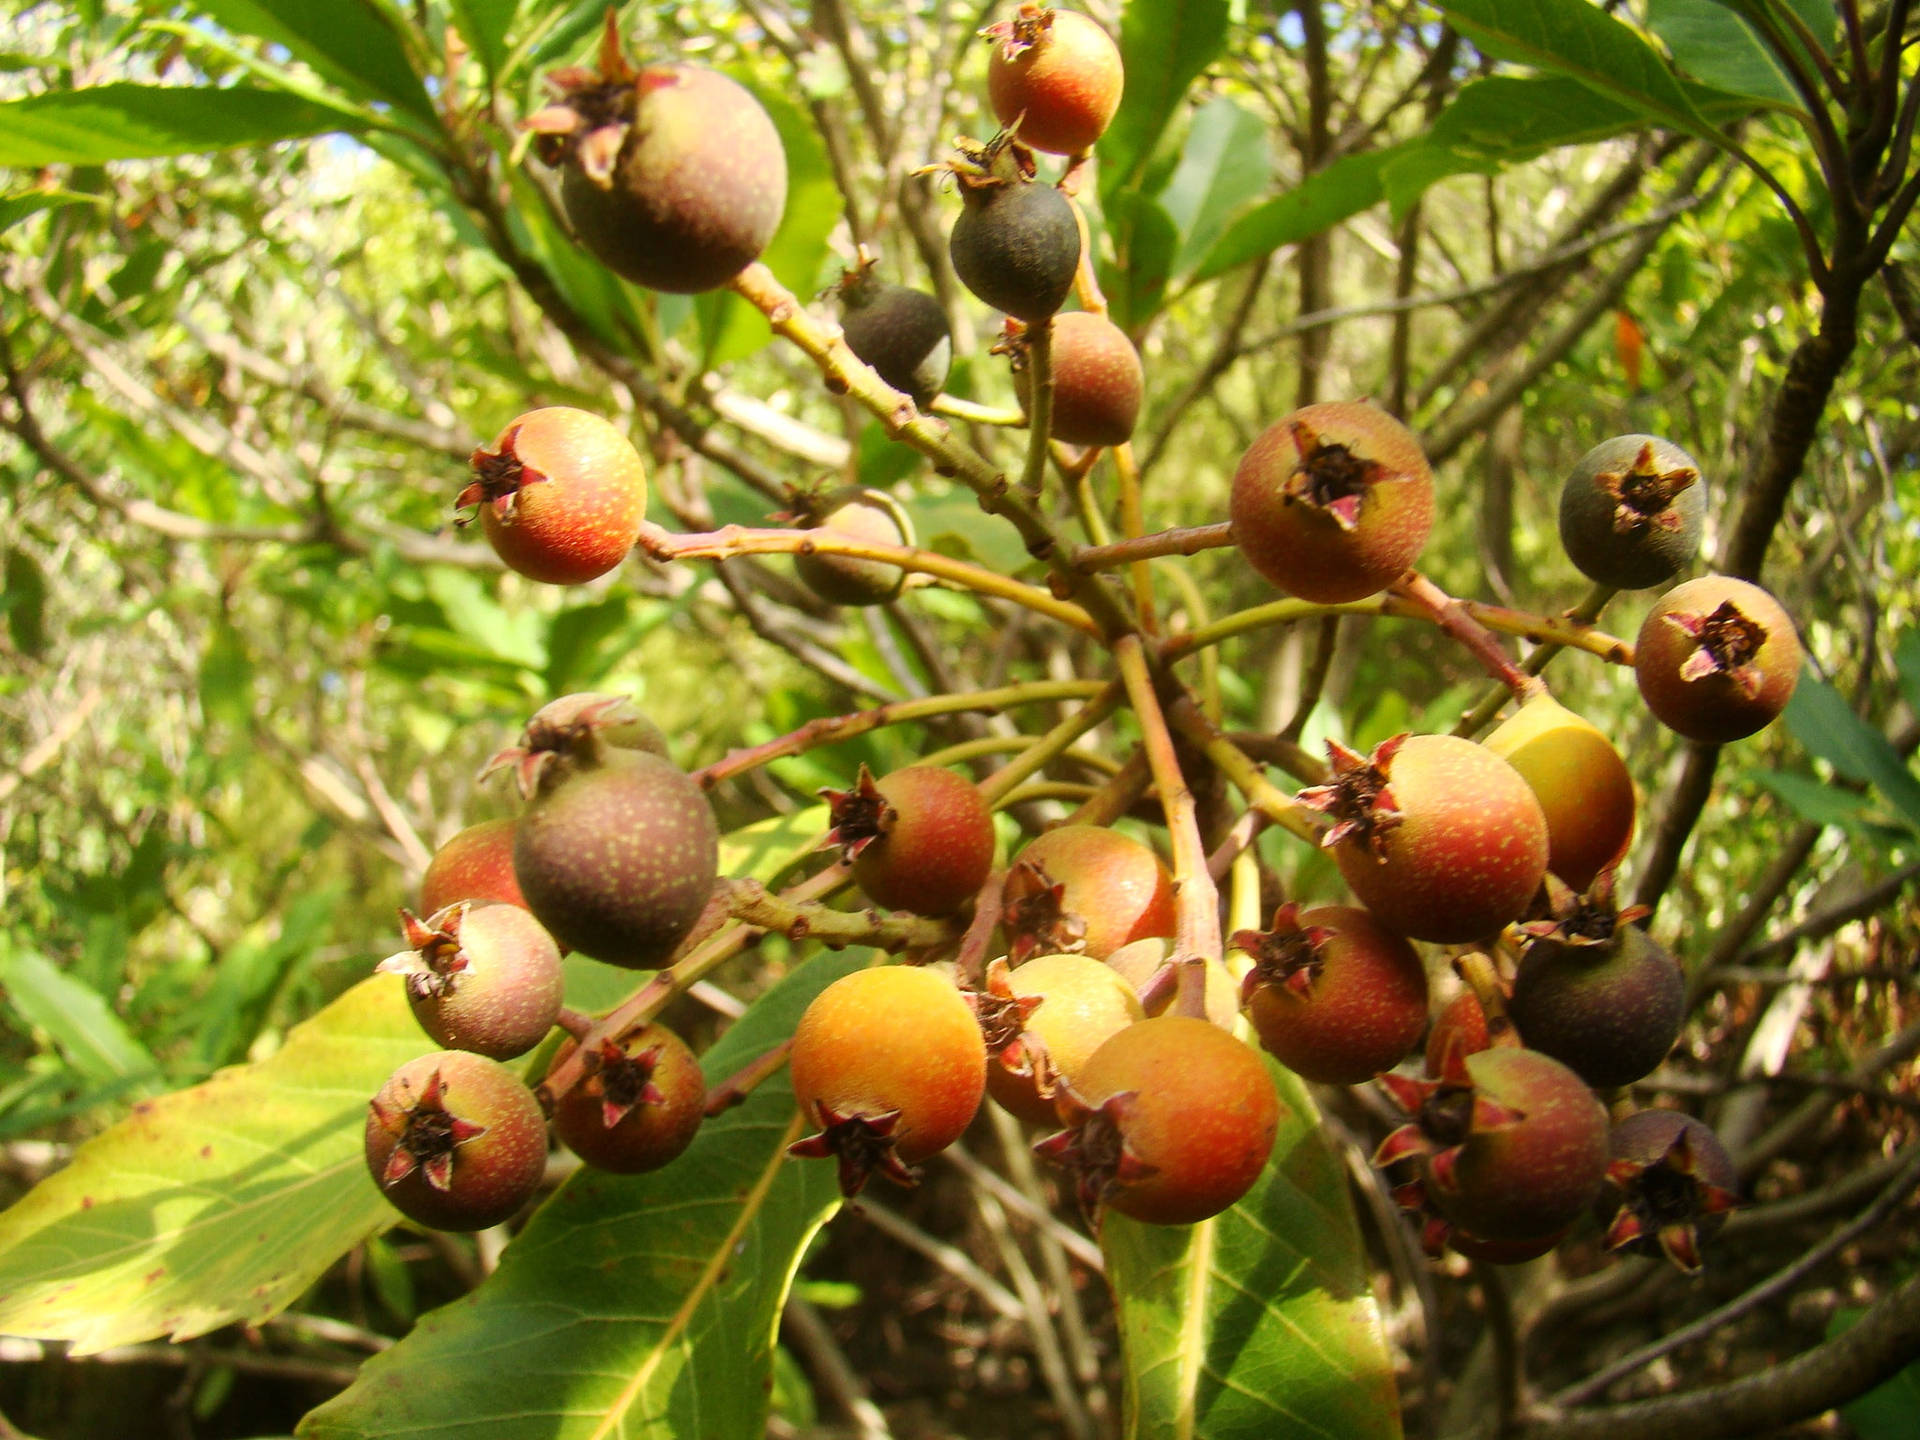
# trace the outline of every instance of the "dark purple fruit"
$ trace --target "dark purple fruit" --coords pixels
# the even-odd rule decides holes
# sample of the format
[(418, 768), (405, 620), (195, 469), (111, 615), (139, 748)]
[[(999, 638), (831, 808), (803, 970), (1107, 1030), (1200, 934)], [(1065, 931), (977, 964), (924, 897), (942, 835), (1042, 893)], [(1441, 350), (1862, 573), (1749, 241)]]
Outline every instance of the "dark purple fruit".
[(563, 977), (560, 953), (551, 936), (525, 908), (512, 904), (459, 901), (422, 920), (403, 908), (400, 913), (408, 948), (380, 962), (378, 970), (405, 976), (407, 999), (422, 1028), (442, 1047), (478, 1053), (497, 1060), (511, 1059), (533, 1049), (552, 1028), (562, 1005)]
[(1736, 1167), (1715, 1134), (1704, 1123), (1673, 1111), (1656, 1109), (1633, 1113), (1614, 1127), (1610, 1139), (1611, 1159), (1599, 1208), (1608, 1224), (1607, 1247), (1651, 1255), (1664, 1254), (1688, 1274), (1700, 1270), (1699, 1242), (1720, 1229), (1727, 1211), (1738, 1203)]
[(495, 1060), (458, 1050), (414, 1058), (395, 1071), (371, 1102), (364, 1133), (368, 1169), (386, 1199), (414, 1221), (434, 1229), (464, 1231), (484, 1229), (510, 1219), (533, 1197), (544, 1175), (547, 1152), (546, 1122), (536, 1098), (512, 1070)]
[(978, 162), (955, 167), (964, 207), (950, 233), (950, 255), (957, 275), (977, 299), (1028, 324), (1047, 320), (1059, 310), (1071, 289), (1080, 258), (1080, 233), (1071, 203), (1058, 189), (1028, 179), (1015, 159), (1019, 147), (1003, 145), (982, 154)]
[[(705, 1083), (697, 1058), (676, 1033), (657, 1024), (649, 1024), (619, 1042), (607, 1041), (589, 1057), (585, 1077), (556, 1102), (553, 1119), (556, 1135), (589, 1166), (616, 1173), (644, 1173), (668, 1164), (688, 1148), (704, 1119)], [(570, 1042), (555, 1055), (555, 1068), (569, 1058), (574, 1047)]]
[(1628, 1084), (1647, 1075), (1665, 1058), (1680, 1034), (1685, 1012), (1685, 981), (1678, 963), (1668, 950), (1635, 923), (1615, 924), (1609, 903), (1587, 924), (1577, 911), (1557, 934), (1532, 939), (1519, 966), (1508, 1011), (1524, 1043), (1569, 1065), (1592, 1087), (1609, 1088)]
[(1563, 546), (1576, 567), (1592, 581), (1622, 589), (1643, 589), (1670, 582), (1698, 554), (1707, 488), (1693, 459), (1671, 441), (1633, 433), (1606, 440), (1582, 456), (1564, 483), (1560, 499), (1559, 528)]
[(879, 282), (866, 267), (850, 272), (839, 289), (844, 308), (842, 327), (847, 346), (893, 388), (905, 392), (923, 409), (944, 388), (952, 360), (952, 338), (946, 315), (933, 295), (906, 286)]
[[(816, 595), (832, 604), (866, 606), (886, 603), (900, 594), (907, 574), (900, 566), (855, 556), (804, 550), (794, 555), (795, 572)], [(910, 547), (914, 542), (911, 524), (904, 511), (886, 494), (853, 485), (832, 491), (811, 504), (808, 527), (846, 539)]]

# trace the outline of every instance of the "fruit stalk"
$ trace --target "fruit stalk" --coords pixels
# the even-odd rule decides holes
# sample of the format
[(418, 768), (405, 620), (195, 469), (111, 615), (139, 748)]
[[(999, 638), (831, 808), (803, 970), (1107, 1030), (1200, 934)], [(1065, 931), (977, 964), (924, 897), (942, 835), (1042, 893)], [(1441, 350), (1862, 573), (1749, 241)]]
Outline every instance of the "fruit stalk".
[(1029, 326), (1026, 331), (1029, 399), (1029, 426), (1028, 447), (1020, 485), (1026, 495), (1038, 497), (1042, 488), (1049, 451), (1054, 386), (1051, 361), (1053, 321), (1049, 318)]
[(1455, 971), (1473, 992), (1485, 1017), (1489, 1044), (1517, 1046), (1520, 1042), (1507, 1012), (1504, 992), (1491, 959), (1485, 952), (1470, 950), (1455, 957), (1453, 964)]
[[(1145, 520), (1139, 469), (1132, 442), (1113, 449), (1114, 468), (1118, 483), (1118, 498), (1122, 530), (1127, 538), (1119, 544), (1131, 544), (1145, 536)], [(1151, 570), (1146, 562), (1149, 557), (1143, 555), (1129, 560), (1135, 607), (1149, 631), (1154, 629), (1155, 609)], [(1214, 528), (1230, 532), (1230, 525), (1223, 525)], [(1223, 536), (1221, 544), (1232, 543), (1229, 536)], [(1084, 553), (1075, 556), (1076, 565)]]
[(1118, 706), (1123, 692), (1119, 681), (1111, 681), (1083, 707), (1067, 717), (980, 784), (980, 789), (990, 805), (998, 808), (1012, 791), (1068, 749), (1085, 734), (1108, 718)]
[(788, 1038), (752, 1060), (708, 1091), (703, 1108), (704, 1114), (710, 1118), (743, 1102), (758, 1085), (775, 1074), (787, 1064), (793, 1040)]
[(925, 949), (955, 938), (956, 927), (951, 920), (923, 917), (908, 911), (867, 910), (859, 912), (840, 911), (817, 901), (794, 901), (774, 896), (761, 881), (748, 878), (724, 881), (729, 911), (734, 919), (762, 930), (779, 932), (794, 940), (813, 939), (835, 949), (851, 944), (865, 944), (891, 953)]
[(1522, 701), (1545, 692), (1544, 682), (1527, 674), (1508, 656), (1488, 629), (1466, 611), (1464, 607), (1418, 571), (1409, 571), (1389, 589), (1388, 595), (1415, 605), (1440, 629), (1461, 644), (1476, 657), (1492, 677), (1507, 687), (1515, 699)]
[[(1593, 623), (1618, 591), (1616, 587), (1595, 583), (1583, 598), (1565, 614), (1564, 621), (1577, 633), (1564, 639), (1539, 637), (1540, 643), (1527, 655), (1522, 668), (1529, 674), (1539, 676), (1553, 657), (1591, 633)], [(1470, 738), (1492, 721), (1510, 696), (1504, 687), (1491, 688), (1451, 733)], [(1618, 642), (1625, 650), (1625, 655), (1603, 654), (1601, 658), (1631, 665), (1631, 647)]]
[(1128, 476), (1132, 479), (1133, 511), (1138, 512), (1138, 469), (1131, 462), (1129, 445), (1129, 462), (1121, 467), (1123, 522), (1131, 538), (1105, 545), (1080, 547), (1073, 552), (1069, 562), (1074, 569), (1087, 573), (1116, 568), (1166, 556), (1185, 556), (1232, 545), (1230, 522), (1171, 529), (1148, 534), (1134, 534), (1133, 518), (1127, 515)]
[(1318, 846), (1326, 827), (1321, 818), (1270, 783), (1255, 762), (1204, 717), (1191, 701), (1182, 697), (1167, 711), (1174, 728), (1204, 752), (1257, 812), (1312, 845)]

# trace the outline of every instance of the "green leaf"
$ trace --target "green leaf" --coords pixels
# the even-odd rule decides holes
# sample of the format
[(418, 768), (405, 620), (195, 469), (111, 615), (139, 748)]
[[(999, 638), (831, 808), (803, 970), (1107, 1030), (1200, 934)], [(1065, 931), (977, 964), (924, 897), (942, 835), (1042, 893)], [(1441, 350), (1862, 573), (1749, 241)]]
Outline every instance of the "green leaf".
[(1771, 51), (1746, 21), (1714, 0), (1648, 0), (1647, 27), (1665, 43), (1678, 70), (1716, 88), (1804, 112), (1804, 106)]
[(367, 1100), (397, 1065), (432, 1049), (390, 976), (365, 981), (290, 1033), (283, 1048), (268, 1060), (219, 1072), (203, 1084), (137, 1105), (129, 1118), (81, 1146), (72, 1161), (0, 1216), (0, 1333), (72, 1341), (76, 1355), (164, 1336), (185, 1340), (236, 1321), (259, 1322), (293, 1301), (342, 1253), (396, 1218), (365, 1170), (363, 1135)]
[[(353, 1387), (307, 1416), (297, 1432), (306, 1440), (369, 1440), (404, 1433), (414, 1440), (519, 1440), (536, 1433), (549, 1440), (620, 1435), (626, 1440), (758, 1436), (766, 1428), (775, 1324), (808, 1240), (839, 1204), (833, 1165), (789, 1160), (783, 1151), (803, 1130), (784, 1071), (755, 1089), (745, 1103), (706, 1122), (691, 1148), (666, 1171), (637, 1177), (580, 1171), (534, 1216), (481, 1289), (428, 1315), (395, 1347), (367, 1361)], [(804, 1006), (830, 981), (866, 963), (868, 954), (852, 952), (813, 959), (761, 999), (702, 1058), (711, 1084), (785, 1039)]]
[[(1916, 1360), (1871, 1390), (1840, 1407), (1840, 1415), (1860, 1440), (1907, 1440), (1912, 1435), (1915, 1414), (1920, 1413), (1920, 1360)], [(1845, 1307), (1834, 1312), (1827, 1325), (1826, 1338), (1830, 1340), (1844, 1333), (1864, 1318), (1867, 1312), (1859, 1307)]]
[(1189, 1227), (1149, 1226), (1109, 1213), (1100, 1236), (1116, 1301), (1127, 1383), (1122, 1432), (1128, 1437), (1209, 1440), (1398, 1440), (1401, 1428), (1393, 1373), (1340, 1160), (1321, 1135), (1312, 1099), (1300, 1079), (1268, 1061), (1284, 1108), (1273, 1157), (1251, 1192), (1218, 1218)]
[(1382, 168), (1393, 149), (1347, 155), (1305, 179), (1297, 188), (1263, 203), (1234, 221), (1198, 264), (1192, 278), (1196, 282), (1206, 280), (1286, 245), (1319, 233), (1382, 200)]
[(1811, 753), (1829, 762), (1841, 776), (1871, 785), (1913, 830), (1920, 833), (1920, 782), (1884, 735), (1856, 716), (1842, 694), (1809, 669), (1803, 671), (1783, 716), (1790, 731)]
[(51, 92), (0, 103), (0, 165), (28, 168), (59, 164), (89, 165), (113, 160), (216, 151), (352, 129), (352, 122), (341, 112), (281, 92), (242, 86), (218, 89), (112, 83), (76, 90)]
[(1103, 206), (1124, 190), (1139, 188), (1159, 141), (1193, 81), (1212, 63), (1225, 45), (1232, 6), (1225, 0), (1129, 0), (1122, 14), (1120, 44), (1125, 76), (1122, 101), (1108, 130), (1096, 148), (1101, 160)]
[(1116, 245), (1116, 262), (1101, 268), (1101, 285), (1109, 299), (1113, 320), (1124, 329), (1135, 329), (1146, 322), (1162, 307), (1180, 239), (1175, 223), (1156, 199), (1137, 192), (1125, 192), (1112, 198), (1106, 217)]
[(213, 626), (200, 666), (199, 687), (202, 709), (208, 721), (243, 732), (251, 725), (253, 710), (254, 668), (241, 636), (234, 626), (222, 620)]
[(1838, 789), (1811, 776), (1779, 771), (1753, 772), (1749, 778), (1756, 784), (1778, 796), (1803, 820), (1814, 824), (1848, 827), (1866, 818), (1867, 810), (1862, 797), (1852, 792)]
[(103, 197), (66, 190), (37, 188), (0, 197), (0, 234), (41, 211), (78, 204), (103, 205)]
[(0, 938), (0, 979), (12, 1008), (25, 1022), (47, 1034), (68, 1064), (89, 1080), (102, 1081), (157, 1074), (159, 1067), (152, 1054), (132, 1034), (98, 991), (56, 966), (35, 951), (10, 948)]
[(1261, 197), (1271, 184), (1273, 163), (1266, 128), (1261, 118), (1224, 96), (1208, 103), (1196, 111), (1177, 167), (1159, 197), (1161, 206), (1179, 233), (1179, 244), (1172, 268), (1177, 272), (1191, 271), (1219, 237), (1232, 216)]
[(371, 0), (331, 0), (321, 5), (309, 0), (192, 0), (194, 7), (236, 34), (252, 35), (284, 47), (349, 96), (381, 98), (430, 123), (434, 120), (433, 104), (422, 83), (391, 13)]
[(506, 35), (517, 14), (519, 0), (451, 0), (451, 12), (455, 26), (490, 76), (497, 78), (507, 57)]
[(45, 655), (51, 643), (46, 624), (45, 611), (48, 589), (44, 571), (35, 557), (27, 550), (15, 548), (8, 552), (4, 568), (4, 590), (0, 592), (0, 607), (5, 610), (9, 635), (13, 646), (23, 654), (36, 659)]
[(554, 617), (547, 638), (546, 686), (550, 694), (560, 695), (588, 685), (602, 674), (610, 643), (624, 635), (634, 603), (631, 593), (616, 589), (598, 602), (571, 607)]
[(828, 829), (828, 807), (822, 804), (765, 819), (733, 830), (720, 839), (719, 873), (768, 883), (805, 855)]

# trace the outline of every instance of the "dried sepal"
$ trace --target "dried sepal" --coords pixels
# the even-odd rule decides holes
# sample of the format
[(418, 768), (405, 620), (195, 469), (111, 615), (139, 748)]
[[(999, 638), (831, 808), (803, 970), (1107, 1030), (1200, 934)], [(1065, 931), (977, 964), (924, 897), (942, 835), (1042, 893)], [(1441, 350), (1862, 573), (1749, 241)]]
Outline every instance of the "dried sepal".
[(1765, 684), (1765, 672), (1754, 662), (1770, 632), (1760, 623), (1745, 614), (1731, 598), (1706, 615), (1678, 611), (1665, 615), (1666, 622), (1694, 642), (1694, 648), (1679, 668), (1680, 679), (1693, 683), (1715, 675), (1726, 675), (1750, 701), (1759, 695)]
[(368, 1103), (376, 1123), (397, 1139), (379, 1178), (383, 1187), (392, 1187), (419, 1168), (432, 1188), (445, 1193), (452, 1185), (454, 1150), (485, 1133), (487, 1128), (451, 1114), (446, 1108), (440, 1070), (434, 1069), (411, 1104), (397, 1106), (377, 1096)]
[(1623, 469), (1598, 471), (1593, 482), (1607, 494), (1613, 505), (1612, 522), (1615, 532), (1626, 535), (1650, 526), (1675, 533), (1685, 525), (1684, 517), (1673, 507), (1674, 499), (1699, 481), (1699, 471), (1690, 465), (1662, 469), (1656, 460), (1654, 442), (1649, 440), (1641, 445), (1631, 464)]
[(407, 948), (383, 959), (375, 966), (376, 972), (398, 974), (404, 976), (410, 994), (422, 999), (444, 996), (457, 988), (457, 977), (470, 968), (470, 960), (461, 945), (460, 932), (471, 903), (463, 900), (442, 908), (424, 921), (403, 906), (399, 912)]
[(896, 1132), (902, 1111), (895, 1109), (873, 1114), (841, 1113), (822, 1102), (816, 1102), (814, 1119), (820, 1131), (787, 1146), (788, 1155), (801, 1158), (835, 1157), (838, 1167), (838, 1184), (843, 1196), (850, 1199), (859, 1194), (875, 1171), (908, 1189), (918, 1184), (917, 1175), (898, 1158)]
[(1097, 1224), (1101, 1208), (1116, 1190), (1158, 1174), (1158, 1168), (1142, 1160), (1126, 1143), (1126, 1120), (1138, 1097), (1138, 1091), (1117, 1092), (1097, 1107), (1088, 1106), (1067, 1087), (1060, 1087), (1055, 1101), (1067, 1128), (1033, 1144), (1033, 1153), (1067, 1171), (1077, 1202), (1090, 1224)]
[(848, 790), (822, 789), (817, 793), (828, 802), (830, 826), (825, 843), (840, 848), (842, 861), (850, 864), (869, 846), (890, 832), (898, 820), (898, 811), (880, 791), (868, 767), (861, 763), (854, 787)]
[(1009, 942), (1009, 961), (1016, 966), (1037, 953), (1084, 953), (1087, 928), (1086, 918), (1064, 908), (1065, 884), (1053, 880), (1044, 865), (1028, 858), (1013, 864), (1003, 888), (1001, 920)]
[(1229, 943), (1250, 956), (1255, 964), (1243, 980), (1241, 999), (1243, 1007), (1257, 990), (1267, 986), (1306, 1000), (1324, 968), (1321, 951), (1339, 932), (1327, 926), (1313, 925), (1303, 926), (1299, 923), (1300, 905), (1296, 902), (1287, 902), (1278, 907), (1267, 931), (1242, 930), (1234, 933)]
[(1023, 3), (1013, 17), (984, 27), (978, 33), (979, 37), (998, 45), (1003, 59), (1011, 62), (1039, 42), (1052, 27), (1053, 9), (1043, 4)]
[(1295, 796), (1297, 802), (1332, 819), (1334, 823), (1321, 837), (1322, 848), (1331, 848), (1351, 838), (1378, 860), (1385, 861), (1387, 837), (1402, 818), (1388, 781), (1392, 760), (1408, 737), (1403, 733), (1380, 743), (1369, 758), (1332, 739), (1326, 741), (1332, 777), (1329, 783), (1304, 789)]

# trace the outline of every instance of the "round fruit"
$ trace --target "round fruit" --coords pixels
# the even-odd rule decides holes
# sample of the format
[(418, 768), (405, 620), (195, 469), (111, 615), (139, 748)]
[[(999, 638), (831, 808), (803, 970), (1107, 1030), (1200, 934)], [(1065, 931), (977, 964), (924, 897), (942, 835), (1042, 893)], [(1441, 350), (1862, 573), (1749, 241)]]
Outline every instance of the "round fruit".
[[(1076, 446), (1117, 446), (1131, 439), (1142, 403), (1144, 376), (1139, 354), (1124, 332), (1104, 316), (1073, 310), (1055, 317), (1051, 343), (1051, 374), (1054, 388), (1050, 427), (1051, 438)], [(1023, 410), (1030, 404), (1027, 374), (1023, 369), (1016, 377)]]
[(1083, 955), (1053, 954), (1034, 958), (1015, 970), (1003, 970), (1008, 995), (1034, 1002), (1016, 1039), (996, 1054), (987, 1069), (987, 1091), (1004, 1109), (1030, 1124), (1051, 1129), (1058, 1124), (1053, 1098), (1059, 1085), (1072, 1085), (1094, 1051), (1117, 1031), (1145, 1018), (1139, 999), (1125, 979), (1103, 963)]
[(1004, 894), (1002, 921), (1015, 964), (1033, 954), (1076, 951), (1103, 960), (1124, 945), (1144, 938), (1174, 935), (1177, 919), (1171, 876), (1159, 858), (1145, 845), (1123, 834), (1089, 825), (1066, 825), (1037, 837), (1020, 852), (1009, 872)]
[(995, 847), (992, 813), (976, 785), (958, 773), (936, 765), (907, 766), (875, 781), (863, 764), (853, 791), (822, 791), (830, 803), (832, 829), (828, 838), (851, 863), (854, 880), (876, 905), (934, 916), (952, 913), (970, 902), (989, 878)]
[[(907, 571), (885, 562), (846, 555), (804, 550), (794, 556), (795, 571), (804, 583), (820, 598), (834, 604), (861, 606), (883, 604), (901, 594)], [(900, 507), (886, 494), (854, 485), (833, 491), (813, 504), (810, 528), (847, 539), (910, 547), (914, 542), (910, 521)]]
[(1091, 1213), (1102, 1205), (1141, 1221), (1162, 1224), (1191, 1224), (1220, 1213), (1243, 1196), (1257, 1180), (1271, 1152), (1279, 1117), (1279, 1099), (1258, 1053), (1206, 1020), (1168, 1015), (1129, 1025), (1102, 1044), (1081, 1068), (1071, 1090), (1062, 1091), (1056, 1103), (1067, 1130), (1040, 1143), (1035, 1151), (1070, 1170), (1082, 1207)]
[(412, 1219), (431, 1228), (460, 1231), (485, 1229), (511, 1218), (534, 1196), (544, 1175), (547, 1151), (546, 1124), (537, 1100), (514, 1072), (495, 1060), (460, 1050), (420, 1056), (397, 1069), (370, 1103), (365, 1130), (365, 1152), (369, 1170), (385, 1198)]
[(548, 407), (520, 415), (501, 432), (491, 448), (475, 449), (472, 458), (473, 481), (456, 497), (456, 509), (477, 505), (484, 532), (496, 553), (508, 567), (533, 580), (555, 584), (583, 584), (617, 567), (631, 550), (644, 518), (647, 495), (645, 471), (639, 455), (622, 431), (598, 416), (570, 407)]
[(1633, 835), (1637, 806), (1632, 779), (1623, 759), (1603, 733), (1544, 693), (1525, 702), (1516, 713), (1485, 736), (1484, 747), (1513, 766), (1532, 789), (1545, 814), (1549, 846), (1548, 869), (1575, 891), (1586, 891), (1600, 871), (1620, 861)]
[(852, 972), (827, 987), (811, 1002), (794, 1031), (789, 1063), (792, 1086), (803, 1117), (821, 1130), (788, 1148), (793, 1155), (837, 1158), (842, 1193), (856, 1195), (876, 1168), (901, 1184), (915, 1183), (908, 1168), (957, 1140), (979, 1108), (985, 1088), (986, 1049), (974, 1010), (951, 981), (935, 971), (897, 965)]
[(1482, 939), (1522, 916), (1544, 878), (1549, 844), (1545, 817), (1531, 789), (1511, 764), (1471, 741), (1446, 735), (1401, 735), (1382, 743), (1368, 759), (1329, 741), (1334, 773), (1333, 783), (1301, 792), (1301, 802), (1327, 813), (1335, 822), (1323, 840), (1353, 892), (1378, 920), (1404, 935), (1442, 944)]
[(1789, 615), (1767, 591), (1741, 579), (1715, 575), (1684, 582), (1660, 597), (1644, 621), (1636, 645), (1635, 672), (1644, 702), (1661, 722), (1684, 737), (1716, 745), (1746, 737), (1765, 727), (1785, 708), (1796, 686), (1802, 650)]
[(1582, 457), (1567, 478), (1560, 496), (1559, 527), (1563, 546), (1576, 567), (1592, 581), (1622, 589), (1643, 589), (1671, 581), (1698, 553), (1707, 491), (1694, 460), (1671, 441), (1636, 433), (1606, 440)]
[(1597, 1209), (1609, 1224), (1605, 1239), (1608, 1248), (1649, 1255), (1664, 1254), (1687, 1273), (1700, 1270), (1699, 1242), (1719, 1230), (1727, 1212), (1738, 1203), (1736, 1167), (1713, 1131), (1702, 1122), (1673, 1111), (1655, 1109), (1631, 1114), (1612, 1128), (1607, 1185)]
[(1030, 324), (1047, 320), (1057, 312), (1071, 289), (1080, 258), (1080, 234), (1071, 203), (1057, 188), (1030, 181), (1008, 159), (1013, 147), (1003, 147), (986, 155), (985, 169), (972, 164), (955, 169), (964, 208), (950, 231), (949, 250), (956, 273), (966, 287), (985, 304)]
[(711, 806), (697, 784), (663, 758), (645, 751), (608, 749), (597, 766), (549, 770), (519, 823), (513, 861), (530, 910), (562, 944), (608, 963), (637, 968), (661, 964), (693, 929), (713, 890), (718, 861), (718, 834)]
[(1588, 944), (1548, 937), (1531, 942), (1517, 971), (1508, 1009), (1524, 1043), (1569, 1065), (1592, 1087), (1607, 1088), (1628, 1084), (1649, 1074), (1668, 1054), (1679, 1035), (1685, 1016), (1685, 981), (1680, 966), (1667, 949), (1636, 924), (1619, 924), (1608, 937)]
[(509, 817), (480, 822), (456, 833), (435, 852), (422, 878), (419, 897), (421, 914), (430, 915), (460, 900), (495, 901), (524, 906), (524, 900), (512, 867), (512, 850), (515, 821)]
[(609, 11), (598, 70), (565, 70), (550, 78), (558, 100), (524, 122), (537, 136), (541, 159), (562, 167), (560, 198), (581, 245), (612, 270), (637, 284), (674, 293), (696, 293), (723, 285), (760, 255), (782, 220), (788, 171), (780, 138), (767, 113), (746, 89), (719, 72), (690, 64), (655, 64), (636, 70), (620, 53), (614, 15)]
[(1264, 1048), (1283, 1064), (1308, 1080), (1326, 1084), (1358, 1084), (1396, 1065), (1413, 1049), (1427, 1020), (1428, 988), (1424, 966), (1410, 944), (1360, 909), (1336, 905), (1303, 910), (1290, 903), (1280, 908), (1268, 932), (1237, 932), (1232, 941), (1255, 960), (1244, 989), (1247, 1015)]
[(1428, 1077), (1437, 1077), (1447, 1069), (1446, 1057), (1449, 1047), (1457, 1048), (1461, 1057), (1488, 1049), (1490, 1041), (1486, 1016), (1475, 993), (1469, 989), (1462, 991), (1444, 1006), (1434, 1021), (1425, 1048), (1425, 1067)]
[(989, 27), (984, 33), (993, 43), (988, 66), (989, 101), (1002, 127), (1017, 127), (1017, 138), (1034, 149), (1068, 156), (1090, 149), (1105, 132), (1121, 100), (1124, 76), (1119, 49), (1101, 26), (1085, 14), (1024, 3), (1015, 18)]
[(666, 739), (656, 725), (622, 696), (584, 692), (561, 696), (536, 712), (526, 724), (518, 743), (496, 752), (482, 771), (482, 779), (498, 770), (511, 768), (522, 797), (529, 799), (567, 774), (595, 766), (611, 751), (642, 751), (670, 760)]
[(844, 340), (857, 357), (873, 368), (888, 385), (909, 395), (919, 407), (925, 408), (945, 386), (952, 359), (952, 335), (945, 313), (933, 295), (903, 285), (883, 283), (873, 278), (869, 269), (851, 272), (839, 290), (845, 308), (842, 321)]
[[(680, 1155), (692, 1141), (704, 1120), (705, 1081), (697, 1059), (678, 1035), (663, 1026), (649, 1023), (619, 1042), (606, 1041), (590, 1059), (585, 1077), (556, 1101), (553, 1118), (556, 1136), (590, 1166), (615, 1173), (641, 1173), (662, 1167)], [(554, 1067), (571, 1057), (575, 1045), (570, 1040), (555, 1056)]]
[(1296, 597), (1317, 604), (1345, 603), (1372, 595), (1397, 580), (1418, 557), (1432, 527), (1434, 506), (1431, 471), (1414, 435), (1391, 416), (1363, 403), (1333, 402), (1306, 406), (1273, 423), (1245, 452), (1234, 474), (1230, 502), (1232, 540), (1252, 567), (1269, 582)]
[(505, 1060), (524, 1054), (544, 1039), (558, 1017), (562, 1002), (563, 976), (560, 953), (551, 936), (525, 908), (511, 904), (462, 901), (432, 914), (425, 922), (404, 909), (400, 912), (408, 948), (379, 963), (378, 970), (405, 975), (408, 1002), (423, 1029), (441, 1046)]

